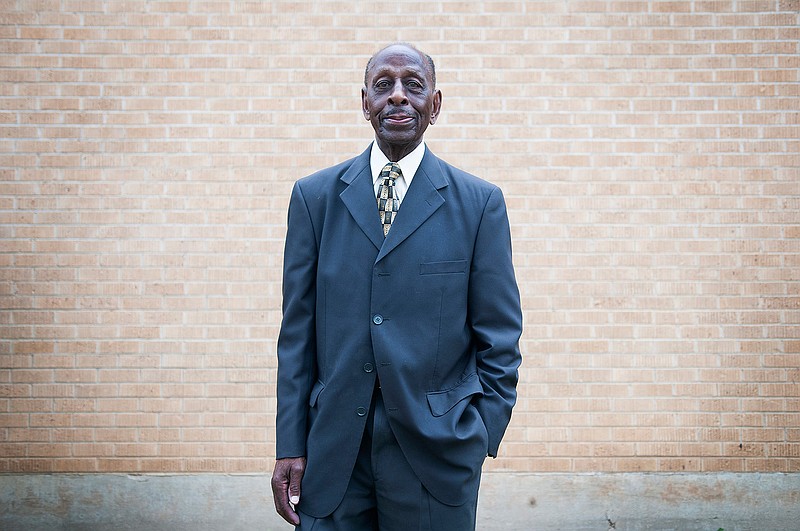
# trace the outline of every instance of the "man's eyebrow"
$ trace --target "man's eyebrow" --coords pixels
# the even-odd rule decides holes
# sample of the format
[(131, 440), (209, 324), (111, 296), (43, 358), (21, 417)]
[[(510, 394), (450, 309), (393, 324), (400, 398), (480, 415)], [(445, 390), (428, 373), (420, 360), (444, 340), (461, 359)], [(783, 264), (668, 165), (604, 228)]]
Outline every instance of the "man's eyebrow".
[[(403, 72), (404, 76), (410, 75), (414, 75), (416, 77), (425, 78), (427, 74), (426, 70), (423, 68), (412, 66), (406, 67), (407, 72)], [(372, 77), (379, 77), (388, 73), (392, 71), (392, 67), (379, 67), (372, 73)]]

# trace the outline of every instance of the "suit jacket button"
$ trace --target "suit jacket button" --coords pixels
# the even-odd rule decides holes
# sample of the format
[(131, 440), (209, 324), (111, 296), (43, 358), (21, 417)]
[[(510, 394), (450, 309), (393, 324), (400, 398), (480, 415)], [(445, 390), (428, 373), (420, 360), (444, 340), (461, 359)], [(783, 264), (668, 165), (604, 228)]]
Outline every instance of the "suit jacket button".
[(383, 320), (383, 317), (379, 314), (377, 314), (373, 316), (372, 320), (375, 325), (379, 325), (382, 324)]
[(361, 417), (365, 416), (367, 412), (367, 410), (363, 407), (358, 407), (356, 411), (357, 415)]
[(373, 372), (374, 368), (372, 364), (370, 363), (366, 363), (365, 365), (364, 363), (363, 369), (366, 373), (370, 373)]

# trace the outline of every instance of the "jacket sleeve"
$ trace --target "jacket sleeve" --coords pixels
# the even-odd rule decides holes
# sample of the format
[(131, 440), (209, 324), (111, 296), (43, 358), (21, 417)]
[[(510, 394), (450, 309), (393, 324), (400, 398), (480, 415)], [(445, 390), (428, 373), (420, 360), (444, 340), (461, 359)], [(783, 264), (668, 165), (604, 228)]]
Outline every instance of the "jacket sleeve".
[(485, 206), (477, 236), (471, 270), (468, 303), (469, 322), (477, 349), (477, 371), (485, 394), (475, 404), (487, 428), (489, 439), (488, 456), (496, 457), (500, 443), (511, 417), (511, 411), (516, 401), (516, 387), (518, 379), (518, 368), (521, 363), (519, 341), (522, 331), (522, 316), (519, 292), (513, 269), (510, 230), (505, 203), (500, 189), (496, 188), (491, 194)]
[(316, 378), (316, 338), (315, 329), (316, 297), (316, 277), (318, 254), (317, 242), (311, 216), (300, 186), (297, 182), (292, 191), (288, 213), (288, 223), (284, 253), (283, 276), (283, 316), (277, 344), (278, 366), (277, 389), (276, 444), (276, 458), (297, 457), (305, 456), (306, 448), (308, 401), (312, 386)]

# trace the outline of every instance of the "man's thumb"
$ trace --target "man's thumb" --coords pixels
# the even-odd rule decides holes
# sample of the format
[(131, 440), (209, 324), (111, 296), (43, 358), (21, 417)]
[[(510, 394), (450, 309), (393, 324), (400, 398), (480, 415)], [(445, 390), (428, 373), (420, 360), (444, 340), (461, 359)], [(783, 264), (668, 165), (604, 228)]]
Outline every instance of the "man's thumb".
[(289, 493), (290, 499), (289, 497), (290, 502), (294, 505), (298, 504), (300, 500), (300, 488), (303, 472), (303, 470), (299, 467), (293, 467), (290, 471)]

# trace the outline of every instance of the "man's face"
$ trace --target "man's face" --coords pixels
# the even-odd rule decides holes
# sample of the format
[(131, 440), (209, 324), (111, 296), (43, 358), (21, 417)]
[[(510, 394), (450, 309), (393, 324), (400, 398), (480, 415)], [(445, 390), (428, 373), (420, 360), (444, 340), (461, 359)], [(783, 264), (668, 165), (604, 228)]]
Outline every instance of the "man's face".
[(370, 121), (375, 131), (378, 145), (391, 160), (395, 161), (409, 153), (420, 143), (429, 124), (435, 123), (441, 106), (441, 92), (435, 88), (430, 69), (425, 57), (415, 49), (402, 45), (393, 45), (381, 51), (374, 57), (366, 75), (366, 85), (362, 91), (362, 108), (366, 119)]

